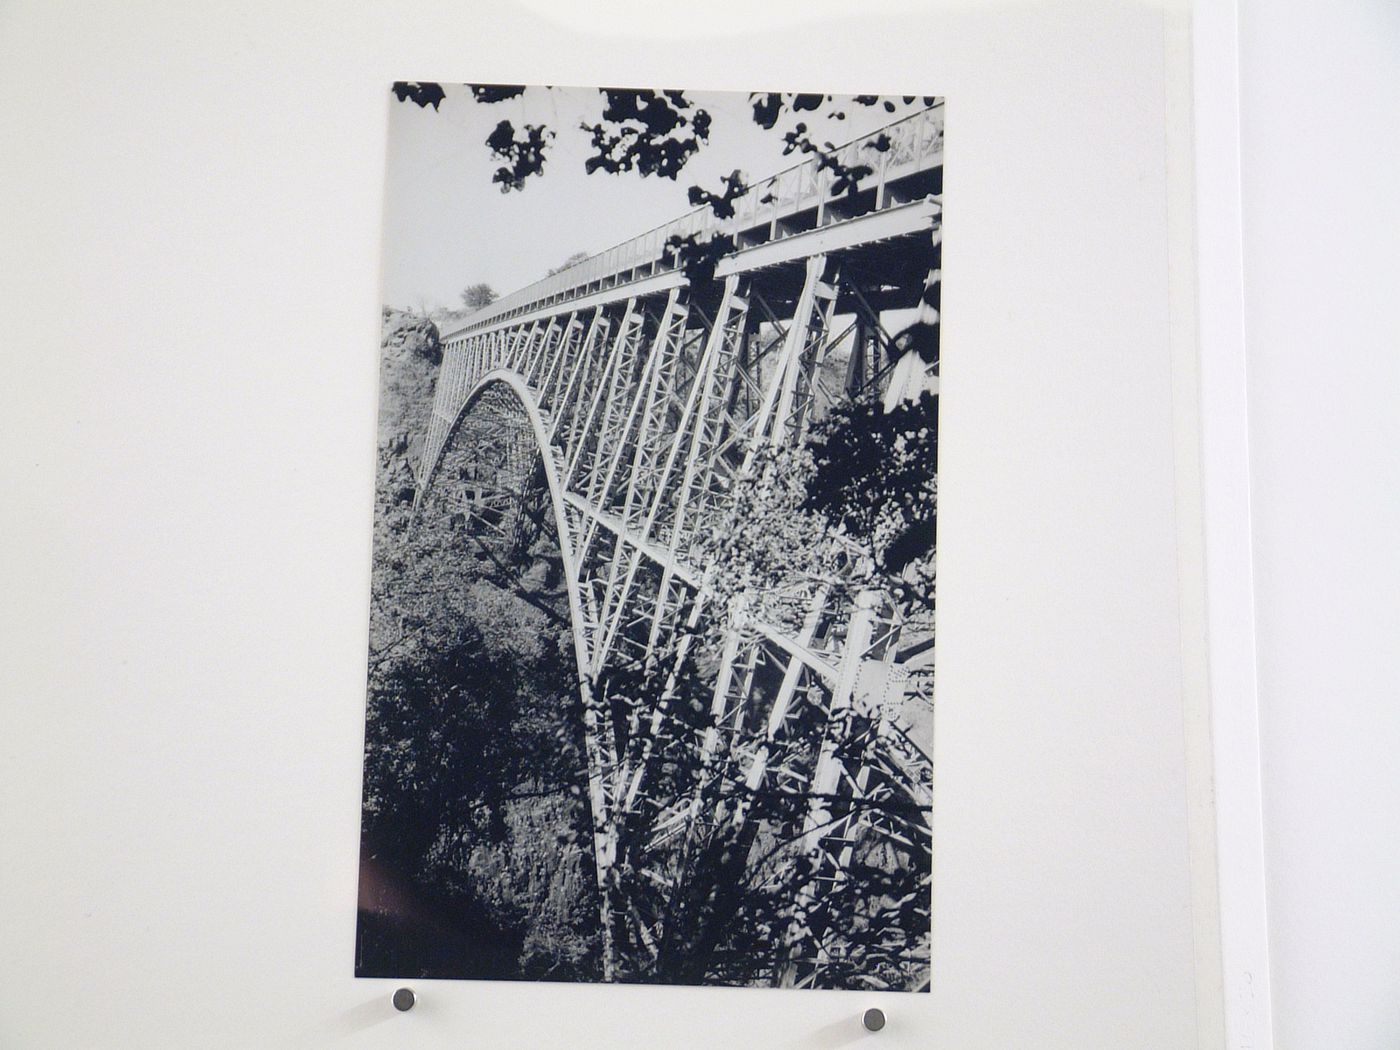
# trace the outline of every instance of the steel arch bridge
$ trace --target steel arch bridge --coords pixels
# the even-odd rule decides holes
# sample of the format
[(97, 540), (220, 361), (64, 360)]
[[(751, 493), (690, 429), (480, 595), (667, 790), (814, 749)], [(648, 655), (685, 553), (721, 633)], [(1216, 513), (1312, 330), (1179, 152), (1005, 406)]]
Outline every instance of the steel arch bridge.
[[(812, 424), (844, 400), (885, 393), (897, 356), (889, 322), (935, 298), (941, 244), (942, 104), (841, 147), (842, 163), (870, 165), (869, 175), (839, 193), (814, 159), (750, 186), (728, 220), (701, 208), (504, 297), (449, 332), (419, 472), (416, 514), (451, 513), (469, 505), (473, 522), (502, 533), (545, 520), (558, 536), (583, 702), (593, 859), (599, 882), (605, 979), (617, 979), (624, 952), (664, 956), (674, 913), (621, 890), (623, 878), (654, 886), (660, 902), (687, 878), (686, 857), (720, 832), (740, 870), (771, 843), (748, 801), (767, 786), (800, 799), (799, 831), (782, 871), (793, 900), (772, 982), (826, 987), (849, 945), (828, 905), (856, 856), (882, 849), (931, 856), (931, 699), (911, 681), (931, 669), (932, 624), (915, 622), (891, 595), (803, 579), (783, 586), (800, 613), (795, 624), (773, 622), (739, 604), (721, 610), (710, 601), (716, 570), (707, 538), (724, 519), (734, 486), (765, 448), (798, 446)], [(657, 743), (679, 716), (668, 686), (645, 704), (620, 705), (607, 695), (614, 669), (682, 661), (706, 617), (718, 624), (722, 643), (705, 670), (712, 680), (706, 717), (688, 729), (698, 758), (696, 780), (679, 793), (657, 787)], [(893, 902), (925, 928), (884, 930), (886, 938), (905, 938), (925, 961), (884, 984), (926, 985), (930, 875), (924, 870), (915, 899)], [(731, 237), (710, 281), (689, 281), (667, 246), (673, 238)], [(818, 727), (809, 746), (784, 748), (783, 738), (801, 719)], [(937, 393), (936, 362), (919, 368), (917, 387)], [(642, 828), (647, 848), (630, 852), (623, 827)]]

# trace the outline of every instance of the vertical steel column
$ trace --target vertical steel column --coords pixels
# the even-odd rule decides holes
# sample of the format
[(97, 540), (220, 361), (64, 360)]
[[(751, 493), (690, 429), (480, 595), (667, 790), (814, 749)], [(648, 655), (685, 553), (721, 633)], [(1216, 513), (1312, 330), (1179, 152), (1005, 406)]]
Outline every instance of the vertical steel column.
[(794, 322), (797, 333), (797, 352), (791, 359), (783, 380), (771, 437), (773, 445), (799, 440), (805, 431), (811, 407), (815, 400), (820, 370), (825, 358), (838, 291), (836, 284), (821, 279), (827, 268), (823, 259), (817, 266), (809, 302), (800, 327)]
[(595, 348), (600, 341), (606, 341), (608, 324), (602, 307), (598, 307), (595, 311), (582, 345), (572, 364), (567, 382), (550, 424), (551, 445), (556, 444), (555, 439), (562, 431), (564, 435), (563, 444), (567, 449), (586, 384), (580, 382), (580, 376), (587, 373)]
[(617, 373), (617, 362), (637, 305), (635, 298), (629, 298), (626, 302), (622, 319), (603, 365), (583, 427), (571, 436), (572, 440), (566, 454), (566, 465), (562, 475), (566, 489), (572, 489), (579, 460), (584, 449), (587, 445), (600, 404), (616, 394), (613, 380)]
[(807, 328), (814, 308), (817, 287), (826, 264), (826, 255), (815, 255), (807, 259), (804, 283), (795, 308), (794, 315), (786, 331), (783, 348), (776, 366), (764, 392), (764, 397), (755, 419), (750, 446), (745, 458), (743, 469), (748, 469), (757, 450), (771, 430), (776, 435), (781, 429), (780, 424), (773, 421), (785, 419), (781, 404), (784, 394), (790, 399), (796, 369), (805, 345)]
[[(620, 513), (623, 528), (630, 526), (632, 508), (637, 496), (642, 459), (648, 454), (646, 446), (650, 440), (648, 424), (666, 408), (653, 404), (662, 380), (662, 370), (671, 364), (666, 347), (678, 345), (680, 336), (672, 331), (677, 326), (683, 331), (687, 309), (681, 301), (681, 289), (671, 289), (633, 398), (621, 439), (617, 442), (612, 461), (608, 468), (600, 502), (605, 507), (626, 448), (626, 438), (636, 422), (637, 432), (630, 471)], [(600, 670), (608, 647), (617, 630), (617, 619), (621, 614), (620, 590), (617, 585), (623, 557), (623, 540), (619, 535), (603, 590), (604, 602), (601, 614), (605, 640), (595, 661)]]
[(522, 344), (518, 343), (513, 347), (508, 360), (503, 360), (498, 367), (509, 367), (529, 381), (529, 376), (535, 362), (549, 344), (558, 325), (558, 315), (551, 317), (541, 330), (538, 326), (532, 330), (528, 341)]
[(584, 326), (576, 310), (570, 314), (552, 360), (544, 364), (539, 388), (538, 399), (542, 407), (548, 409), (553, 406), (559, 378), (564, 372), (571, 358), (576, 355), (578, 347), (577, 336)]
[[(719, 388), (728, 379), (728, 369), (721, 366), (732, 359), (734, 347), (726, 345), (732, 340), (734, 318), (742, 326), (747, 315), (747, 303), (738, 293), (739, 275), (730, 275), (726, 280), (723, 294), (703, 357), (703, 370), (692, 392), (701, 394), (680, 486), (675, 496), (675, 507), (671, 517), (668, 550), (671, 560), (675, 559), (682, 547), (688, 522), (687, 515), (700, 465), (706, 459), (707, 433), (713, 428), (717, 438), (721, 420), (709, 418), (723, 410), (717, 403), (721, 392)], [(649, 635), (649, 647), (654, 648), (660, 631), (668, 591), (673, 585), (674, 572), (669, 565), (664, 568), (657, 599), (657, 609)], [(667, 495), (664, 479), (653, 501), (654, 512), (648, 521), (654, 524), (656, 513)]]

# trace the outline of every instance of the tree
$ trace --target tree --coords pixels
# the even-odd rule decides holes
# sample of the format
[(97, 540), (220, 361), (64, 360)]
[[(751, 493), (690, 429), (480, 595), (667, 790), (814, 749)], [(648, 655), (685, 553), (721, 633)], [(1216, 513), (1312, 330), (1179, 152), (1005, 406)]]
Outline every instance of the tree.
[[(593, 152), (584, 159), (587, 172), (628, 172), (677, 180), (687, 163), (709, 143), (712, 114), (696, 106), (684, 91), (600, 88), (603, 104), (598, 119), (575, 129), (588, 135)], [(937, 99), (931, 96), (886, 97), (865, 94), (847, 98), (819, 93), (751, 93), (751, 118), (758, 127), (783, 134), (784, 152), (817, 156), (819, 166), (832, 171), (839, 180), (861, 177), (859, 166), (846, 166), (836, 156), (834, 143), (818, 138), (818, 129), (806, 122), (824, 118), (828, 128), (847, 119), (849, 106), (881, 109), (890, 116), (934, 105)], [(542, 174), (556, 131), (543, 124), (516, 128), (510, 120), (501, 120), (484, 142), (494, 157), (504, 163), (492, 176), (504, 192), (521, 191), (529, 180)], [(398, 82), (393, 87), (398, 100), (438, 110), (447, 97), (439, 84)], [(710, 204), (722, 218), (730, 202), (744, 190), (741, 176), (735, 171), (716, 194), (695, 186), (688, 191), (693, 204)], [(550, 92), (552, 87), (529, 88), (519, 85), (468, 85), (474, 102), (491, 106), (535, 91)], [(786, 132), (779, 128), (786, 116), (803, 115)]]
[[(597, 913), (591, 853), (580, 846), (558, 848), (556, 840), (586, 831), (585, 776), (579, 690), (558, 551), (548, 534), (527, 533), (528, 544), (486, 547), (457, 514), (430, 513), (413, 520), (415, 436), (424, 427), (440, 352), (436, 328), (429, 322), (390, 313), (385, 318), (385, 363), (374, 526), (362, 822), (362, 881), (356, 967), (365, 976), (596, 978), (598, 968)], [(468, 438), (447, 451), (444, 470), (461, 472), (480, 444)]]
[[(837, 751), (855, 761), (881, 731), (870, 711), (833, 725), (818, 702), (792, 706), (779, 736), (770, 738), (763, 719), (729, 725), (728, 753), (706, 766), (695, 743), (713, 724), (713, 660), (732, 626), (723, 616), (706, 616), (688, 646), (677, 642), (652, 662), (615, 668), (608, 685), (616, 725), (636, 728), (663, 697), (670, 716), (653, 725), (654, 737), (622, 729), (621, 768), (657, 800), (693, 799), (705, 814), (681, 843), (656, 833), (655, 813), (641, 808), (625, 815), (618, 837), (615, 895), (629, 914), (645, 916), (653, 944), (627, 940), (628, 929), (616, 930), (623, 979), (684, 983), (749, 983), (778, 980), (790, 962), (787, 955), (795, 892), (812, 876), (801, 846), (810, 806), (801, 771), (809, 769), (825, 735), (837, 733)], [(937, 399), (928, 395), (889, 414), (872, 398), (837, 407), (797, 448), (767, 448), (736, 482), (727, 513), (709, 526), (707, 545), (715, 572), (710, 608), (744, 607), (770, 623), (796, 628), (806, 605), (786, 598), (794, 581), (818, 582), (837, 591), (876, 588), (896, 601), (908, 639), (932, 644)], [(925, 979), (931, 851), (926, 814), (892, 769), (867, 783), (860, 797), (843, 799), (841, 817), (892, 830), (851, 844), (841, 881), (825, 886), (813, 909), (831, 948), (822, 981), (830, 987), (875, 982), (902, 988)], [(787, 769), (790, 775), (750, 779), (746, 758), (764, 748), (769, 770)], [(674, 872), (668, 886), (659, 890), (656, 872)]]
[(359, 928), (358, 972), (365, 976), (417, 974), (438, 977), (596, 979), (598, 952), (591, 855), (581, 847), (555, 849), (556, 840), (577, 838), (586, 830), (585, 773), (579, 691), (557, 551), (547, 533), (525, 551), (492, 550), (493, 557), (476, 557), (483, 545), (459, 514), (429, 513), (413, 527), (375, 535), (361, 849), (366, 874)]
[(548, 270), (546, 276), (551, 276), (569, 268), (574, 265), (585, 260), (589, 257), (589, 253), (585, 251), (578, 251), (571, 254), (559, 265)]
[(465, 308), (469, 310), (478, 310), (490, 305), (498, 299), (498, 295), (490, 285), (484, 282), (471, 285), (464, 289), (460, 297)]
[[(503, 193), (520, 192), (543, 175), (553, 142), (563, 133), (585, 134), (591, 151), (584, 158), (585, 171), (664, 178), (677, 181), (689, 162), (709, 144), (713, 117), (682, 91), (600, 88), (601, 107), (596, 120), (581, 122), (578, 128), (554, 129), (545, 124), (524, 124), (517, 128), (509, 118), (497, 122), (483, 143), (500, 164), (491, 177)], [(832, 138), (843, 138), (837, 131), (852, 107), (881, 110), (892, 118), (935, 105), (935, 96), (840, 96), (812, 93), (755, 92), (750, 95), (751, 120), (757, 126), (781, 136), (784, 154), (815, 158), (819, 170), (832, 174), (835, 194), (855, 194), (860, 180), (875, 169), (866, 162), (844, 163)], [(667, 247), (691, 281), (701, 282), (712, 278), (716, 259), (734, 247), (723, 235), (703, 236), (674, 237)], [(691, 206), (708, 206), (720, 219), (734, 215), (734, 201), (748, 191), (747, 178), (736, 169), (712, 189), (692, 184), (686, 194)], [(399, 101), (438, 111), (450, 101), (440, 84), (399, 82), (392, 88)], [(474, 104), (493, 106), (535, 92), (551, 92), (560, 89), (517, 85), (468, 85)], [(889, 138), (877, 137), (870, 147), (878, 152), (890, 149)]]

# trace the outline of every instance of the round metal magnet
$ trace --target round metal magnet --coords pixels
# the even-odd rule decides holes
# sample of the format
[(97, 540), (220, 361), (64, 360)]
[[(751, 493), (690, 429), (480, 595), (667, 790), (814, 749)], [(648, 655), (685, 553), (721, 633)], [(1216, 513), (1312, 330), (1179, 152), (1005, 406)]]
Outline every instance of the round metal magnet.
[(877, 1032), (884, 1028), (886, 1023), (886, 1019), (882, 1010), (878, 1008), (871, 1008), (866, 1010), (863, 1016), (863, 1025), (868, 1031)]
[(416, 1002), (416, 994), (411, 988), (398, 988), (393, 994), (392, 999), (392, 1003), (397, 1010), (404, 1012), (412, 1009)]

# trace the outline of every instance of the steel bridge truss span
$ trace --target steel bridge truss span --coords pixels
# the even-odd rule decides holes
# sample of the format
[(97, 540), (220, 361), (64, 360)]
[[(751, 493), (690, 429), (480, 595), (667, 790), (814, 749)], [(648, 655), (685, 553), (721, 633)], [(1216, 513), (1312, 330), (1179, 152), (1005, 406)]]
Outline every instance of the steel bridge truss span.
[(898, 210), (902, 205), (941, 193), (945, 109), (941, 102), (838, 147), (836, 157), (845, 168), (869, 167), (869, 174), (858, 180), (853, 192), (841, 191), (834, 174), (814, 157), (752, 184), (734, 202), (734, 216), (720, 220), (710, 209), (702, 207), (599, 253), (506, 296), (471, 317), (456, 334), (478, 331), (513, 321), (540, 309), (607, 294), (611, 289), (646, 282), (661, 290), (681, 280), (675, 258), (666, 251), (670, 237), (729, 235), (740, 249), (766, 246), (759, 258), (788, 251), (780, 243), (791, 238), (803, 239), (856, 217)]
[[(440, 513), (461, 497), (461, 479), (439, 477), (447, 448), (474, 442), (508, 478), (496, 490), (537, 504), (545, 493), (561, 550), (584, 708), (589, 793), (607, 978), (628, 954), (663, 960), (675, 954), (688, 866), (720, 842), (750, 878), (788, 888), (792, 906), (770, 976), (774, 983), (822, 986), (841, 982), (848, 949), (830, 911), (851, 886), (852, 864), (877, 862), (917, 875), (909, 900), (872, 902), (871, 908), (898, 906), (924, 924), (903, 970), (876, 977), (892, 986), (925, 984), (931, 820), (931, 704), (910, 679), (931, 644), (931, 627), (908, 623), (890, 597), (821, 580), (794, 580), (778, 597), (793, 614), (778, 622), (759, 609), (707, 607), (715, 566), (705, 541), (724, 520), (733, 486), (763, 448), (798, 446), (812, 423), (844, 399), (880, 394), (894, 358), (888, 320), (915, 311), (926, 294), (930, 249), (940, 242), (939, 206), (925, 200), (786, 239), (782, 257), (765, 244), (737, 252), (712, 287), (643, 280), (614, 295), (589, 295), (449, 339), (419, 477), (418, 513)], [(701, 715), (685, 714), (674, 692), (679, 668), (689, 658), (714, 679)], [(624, 698), (617, 683), (663, 658), (674, 670), (645, 704)], [(690, 780), (660, 786), (657, 774), (683, 746), (694, 759)], [(780, 820), (754, 804), (765, 789), (801, 802)], [(724, 624), (717, 652), (698, 652), (697, 631), (707, 620)], [(494, 527), (531, 516), (496, 506)], [(482, 439), (482, 420), (494, 434), (515, 419), (510, 440)], [(909, 931), (872, 929), (859, 936), (910, 937)], [(772, 850), (783, 821), (794, 843)], [(766, 252), (754, 266), (742, 263), (744, 252)]]

